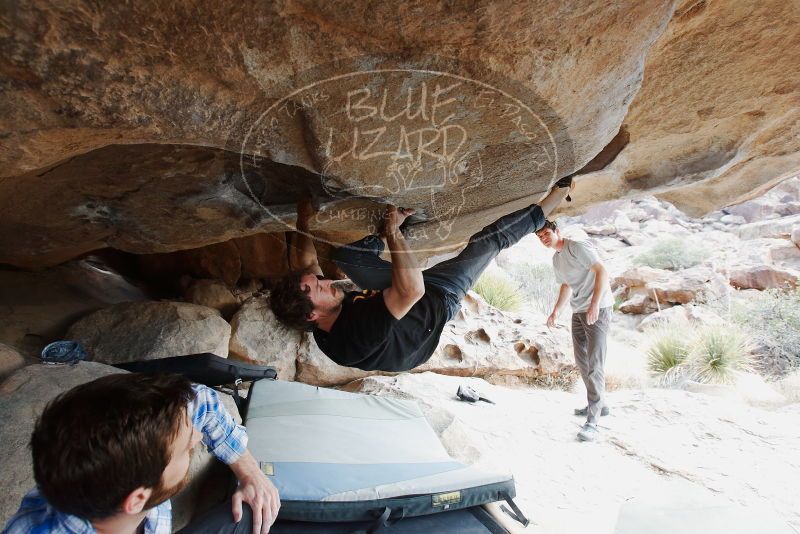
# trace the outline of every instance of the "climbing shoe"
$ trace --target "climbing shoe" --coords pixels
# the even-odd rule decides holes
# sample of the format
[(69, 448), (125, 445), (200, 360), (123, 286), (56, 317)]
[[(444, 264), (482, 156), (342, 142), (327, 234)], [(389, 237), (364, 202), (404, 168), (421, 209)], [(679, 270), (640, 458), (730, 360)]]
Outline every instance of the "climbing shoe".
[[(568, 188), (571, 190), (574, 186), (574, 175), (568, 175), (558, 180), (555, 185), (560, 188)], [(566, 200), (571, 203), (571, 198), (569, 194), (566, 196)]]

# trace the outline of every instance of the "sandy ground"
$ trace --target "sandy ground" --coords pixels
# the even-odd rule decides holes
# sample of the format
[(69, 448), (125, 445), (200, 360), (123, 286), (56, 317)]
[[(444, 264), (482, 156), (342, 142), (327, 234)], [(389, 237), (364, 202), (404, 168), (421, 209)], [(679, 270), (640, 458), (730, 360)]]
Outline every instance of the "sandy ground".
[[(677, 513), (694, 512), (697, 517), (711, 517), (712, 511), (731, 524), (719, 532), (738, 532), (742, 517), (752, 518), (759, 526), (759, 532), (800, 532), (800, 403), (772, 409), (752, 407), (738, 400), (678, 390), (654, 389), (616, 390), (608, 395), (613, 414), (601, 420), (602, 439), (596, 443), (579, 443), (575, 436), (584, 420), (571, 414), (574, 407), (582, 405), (579, 395), (557, 391), (506, 388), (489, 384), (479, 379), (465, 379), (426, 373), (366, 379), (361, 389), (366, 392), (417, 399), (451, 454), (458, 460), (513, 472), (516, 481), (519, 505), (534, 523), (525, 532), (563, 534), (576, 533), (611, 534), (633, 514), (645, 512), (638, 524), (663, 525)], [(458, 385), (467, 382), (498, 404), (471, 405), (458, 401), (454, 395)]]

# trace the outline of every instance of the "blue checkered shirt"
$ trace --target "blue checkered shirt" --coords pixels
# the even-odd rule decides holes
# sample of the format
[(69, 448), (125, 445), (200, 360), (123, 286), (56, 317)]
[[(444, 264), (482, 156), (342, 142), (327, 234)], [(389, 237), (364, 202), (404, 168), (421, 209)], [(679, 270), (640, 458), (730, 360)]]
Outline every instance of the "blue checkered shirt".
[[(246, 450), (247, 436), (245, 428), (237, 424), (221, 403), (217, 392), (205, 386), (194, 384), (195, 397), (188, 407), (194, 427), (203, 434), (203, 442), (211, 453), (227, 464), (235, 463)], [(37, 487), (24, 496), (18, 512), (9, 520), (2, 534), (20, 534), (25, 533), (42, 534), (46, 533), (61, 534), (92, 534), (96, 532), (90, 521), (60, 512), (51, 506), (39, 492)], [(145, 534), (170, 534), (172, 525), (171, 501), (166, 501), (147, 512), (143, 524)]]

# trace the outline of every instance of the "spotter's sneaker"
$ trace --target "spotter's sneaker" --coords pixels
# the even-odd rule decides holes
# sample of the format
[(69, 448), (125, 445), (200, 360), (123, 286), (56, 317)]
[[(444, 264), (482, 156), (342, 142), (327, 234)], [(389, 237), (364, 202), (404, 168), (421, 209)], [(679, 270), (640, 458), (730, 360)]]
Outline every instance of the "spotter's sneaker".
[(591, 442), (596, 440), (599, 436), (599, 432), (596, 425), (590, 423), (586, 423), (578, 433), (577, 436), (578, 440), (582, 442)]

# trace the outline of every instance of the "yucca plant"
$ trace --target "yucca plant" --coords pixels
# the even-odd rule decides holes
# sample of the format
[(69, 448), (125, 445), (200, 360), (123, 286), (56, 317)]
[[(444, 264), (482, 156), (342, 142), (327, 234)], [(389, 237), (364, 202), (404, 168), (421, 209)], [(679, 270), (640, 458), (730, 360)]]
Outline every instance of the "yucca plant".
[(689, 357), (692, 370), (692, 377), (699, 382), (706, 383), (729, 384), (735, 382), (737, 373), (751, 370), (751, 346), (748, 338), (741, 330), (724, 325), (709, 325), (699, 329)]
[(678, 321), (659, 323), (647, 331), (652, 340), (646, 352), (648, 359), (647, 363), (650, 374), (660, 385), (665, 386), (676, 385), (688, 372), (689, 357), (691, 352), (694, 329), (688, 322)]
[(479, 279), (473, 289), (477, 293), (488, 303), (496, 308), (505, 311), (518, 311), (524, 302), (518, 287), (503, 276), (491, 273), (484, 273)]

